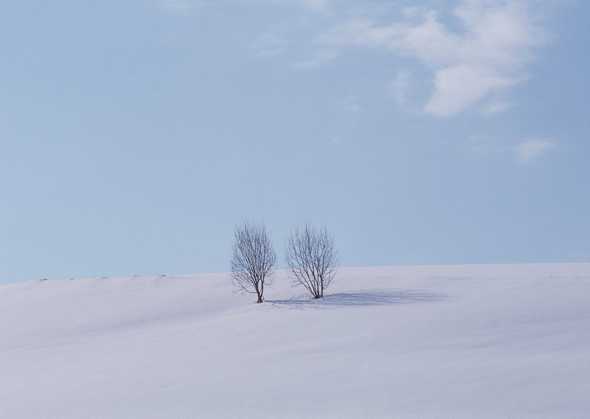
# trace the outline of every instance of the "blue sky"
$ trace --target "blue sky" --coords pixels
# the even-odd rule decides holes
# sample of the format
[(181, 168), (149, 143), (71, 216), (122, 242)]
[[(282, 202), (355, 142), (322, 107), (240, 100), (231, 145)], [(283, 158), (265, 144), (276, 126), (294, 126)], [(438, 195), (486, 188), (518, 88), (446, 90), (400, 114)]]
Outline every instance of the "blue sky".
[(30, 2), (6, 2), (0, 17), (2, 95), (0, 101), (0, 180), (3, 194), (0, 215), (0, 281), (54, 277), (227, 271), (233, 226), (244, 219), (267, 223), (281, 259), (287, 234), (296, 225), (307, 222), (328, 226), (335, 234), (342, 265), (590, 261), (590, 199), (587, 186), (590, 124), (588, 119), (590, 6), (584, 1), (474, 0), (412, 2), (387, 0), (163, 0)]

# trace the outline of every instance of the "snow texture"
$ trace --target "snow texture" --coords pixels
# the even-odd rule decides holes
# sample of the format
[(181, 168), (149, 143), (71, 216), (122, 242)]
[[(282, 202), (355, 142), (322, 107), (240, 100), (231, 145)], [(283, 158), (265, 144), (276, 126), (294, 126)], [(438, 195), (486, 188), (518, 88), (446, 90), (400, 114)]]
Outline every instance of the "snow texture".
[(544, 264), (361, 268), (342, 269), (324, 301), (310, 301), (279, 272), (268, 290), (265, 305), (254, 304), (255, 296), (235, 293), (227, 274), (206, 274), (187, 277), (155, 277), (30, 281), (0, 286), (0, 418), (310, 418), (585, 418), (590, 410), (590, 264)]

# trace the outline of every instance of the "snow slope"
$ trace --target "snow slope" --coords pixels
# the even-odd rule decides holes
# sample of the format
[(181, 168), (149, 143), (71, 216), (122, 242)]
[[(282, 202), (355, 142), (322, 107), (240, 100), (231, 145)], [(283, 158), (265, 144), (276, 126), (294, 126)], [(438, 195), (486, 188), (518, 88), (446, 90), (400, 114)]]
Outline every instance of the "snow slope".
[(301, 418), (586, 418), (590, 411), (590, 264), (551, 264), (407, 267), (342, 269), (326, 301), (309, 301), (279, 273), (267, 295), (267, 303), (257, 306), (252, 295), (235, 294), (226, 275), (212, 274), (185, 277), (128, 278), (33, 281), (0, 286), (0, 418), (8, 418)]

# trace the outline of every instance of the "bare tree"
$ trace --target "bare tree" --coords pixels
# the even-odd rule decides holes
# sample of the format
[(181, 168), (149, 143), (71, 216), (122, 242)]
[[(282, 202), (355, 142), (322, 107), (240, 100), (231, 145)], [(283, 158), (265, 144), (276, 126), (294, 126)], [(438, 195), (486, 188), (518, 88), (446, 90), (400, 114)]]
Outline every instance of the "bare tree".
[(231, 262), (232, 278), (235, 285), (245, 292), (257, 294), (257, 303), (262, 303), (264, 300), (264, 287), (272, 273), (276, 260), (276, 255), (272, 247), (270, 239), (264, 226), (255, 226), (248, 224), (244, 224), (235, 228), (234, 237), (233, 253)]
[(324, 290), (328, 288), (335, 277), (336, 271), (336, 254), (333, 237), (328, 232), (326, 228), (316, 229), (306, 224), (303, 229), (298, 229), (294, 231), (288, 241), (287, 254), (287, 261), (292, 274), (294, 278), (295, 283), (302, 286), (316, 299), (324, 297)]

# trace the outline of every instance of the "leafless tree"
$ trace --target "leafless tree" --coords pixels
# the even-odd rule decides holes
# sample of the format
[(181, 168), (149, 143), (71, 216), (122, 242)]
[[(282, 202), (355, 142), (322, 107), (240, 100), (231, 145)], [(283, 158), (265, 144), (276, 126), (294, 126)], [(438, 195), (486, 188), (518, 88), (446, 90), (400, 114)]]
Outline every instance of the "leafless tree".
[(262, 303), (264, 300), (264, 291), (265, 285), (273, 272), (273, 268), (276, 262), (276, 255), (272, 247), (272, 244), (264, 226), (256, 226), (248, 224), (244, 224), (235, 228), (234, 237), (233, 253), (231, 262), (232, 278), (235, 285), (245, 292), (257, 294), (257, 303)]
[(306, 224), (302, 229), (298, 229), (294, 231), (289, 239), (287, 249), (287, 261), (295, 283), (302, 286), (315, 298), (323, 298), (325, 289), (329, 287), (335, 276), (337, 260), (333, 237), (329, 234), (326, 228), (316, 229)]

